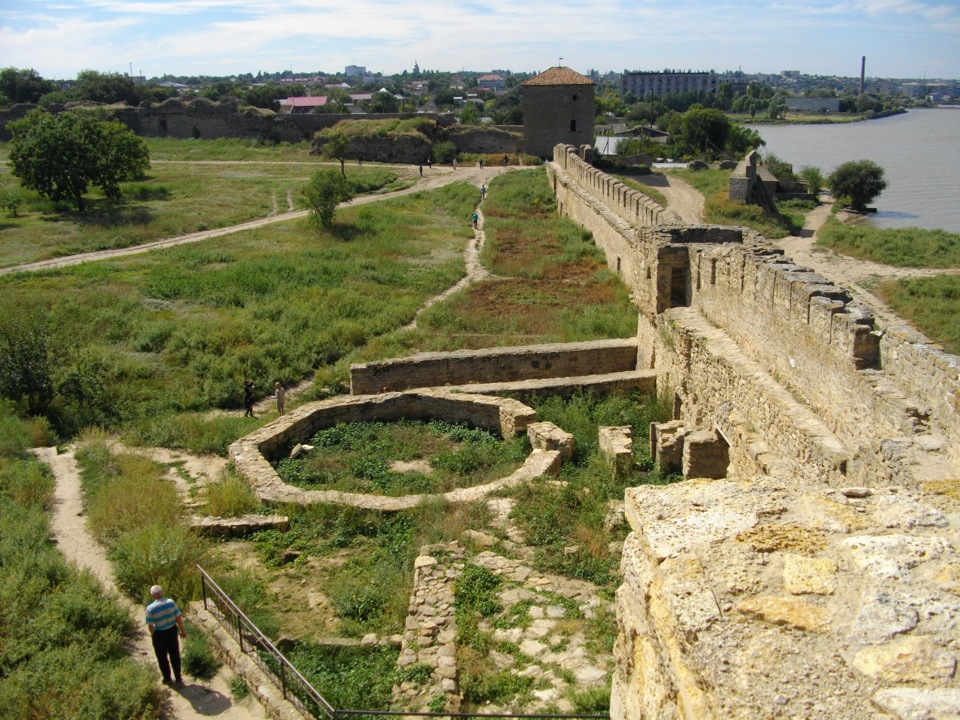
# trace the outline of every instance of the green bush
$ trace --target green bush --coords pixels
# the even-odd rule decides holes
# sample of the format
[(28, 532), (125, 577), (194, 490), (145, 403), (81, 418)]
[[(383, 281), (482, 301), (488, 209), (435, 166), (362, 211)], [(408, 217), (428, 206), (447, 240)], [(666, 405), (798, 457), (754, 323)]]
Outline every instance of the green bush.
[(219, 669), (220, 664), (215, 657), (209, 640), (204, 633), (192, 624), (187, 624), (187, 637), (183, 642), (183, 653), (182, 657), (183, 669), (191, 676), (200, 680), (208, 680), (214, 677)]
[(259, 500), (247, 481), (235, 472), (229, 472), (220, 479), (207, 485), (204, 490), (207, 503), (206, 509), (209, 515), (216, 517), (237, 517), (255, 510), (259, 505)]
[(432, 152), (433, 161), (439, 164), (450, 164), (457, 154), (457, 148), (452, 142), (446, 141), (441, 141), (433, 145)]
[(155, 583), (164, 587), (166, 594), (181, 603), (200, 597), (200, 580), (195, 565), (203, 564), (207, 553), (206, 546), (199, 542), (194, 532), (188, 526), (153, 523), (142, 527), (116, 539), (109, 549), (109, 557), (113, 563), (118, 587), (132, 598), (142, 599), (149, 588)]

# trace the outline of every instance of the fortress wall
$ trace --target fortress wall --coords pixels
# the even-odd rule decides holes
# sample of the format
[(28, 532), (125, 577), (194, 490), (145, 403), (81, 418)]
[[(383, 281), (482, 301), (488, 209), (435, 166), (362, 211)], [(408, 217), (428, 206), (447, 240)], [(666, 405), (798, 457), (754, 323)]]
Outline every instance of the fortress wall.
[(632, 227), (638, 227), (680, 223), (680, 219), (675, 213), (664, 208), (645, 195), (630, 188), (614, 178), (598, 170), (581, 159), (571, 145), (556, 145), (554, 149), (554, 160), (575, 182), (579, 186), (587, 190), (598, 199), (615, 215)]
[(624, 372), (636, 369), (636, 339), (623, 339), (576, 343), (546, 344), (520, 347), (448, 352), (423, 353), (409, 357), (351, 365), (351, 393), (358, 395), (442, 385), (459, 385), (570, 377)]
[(918, 411), (928, 415), (930, 425), (943, 434), (947, 441), (947, 455), (953, 467), (960, 467), (960, 424), (957, 420), (960, 415), (960, 358), (933, 347), (926, 337), (909, 327), (887, 328), (883, 335), (880, 346), (883, 372), (908, 392), (918, 401)]
[(763, 367), (728, 345), (730, 341), (687, 308), (677, 308), (662, 314), (657, 320), (652, 341), (658, 377), (662, 387), (671, 389), (679, 402), (679, 419), (688, 427), (716, 430), (730, 445), (730, 459), (736, 476), (751, 476), (770, 472), (775, 465), (778, 473), (809, 482), (825, 482), (836, 485), (849, 484), (847, 473), (851, 455), (826, 426), (775, 383), (763, 381)]
[(900, 407), (886, 403), (875, 393), (862, 369), (876, 366), (879, 356), (879, 336), (874, 331), (873, 315), (851, 301), (849, 294), (819, 275), (791, 264), (781, 256), (756, 256), (751, 249), (734, 245), (691, 248), (692, 306), (729, 335), (744, 353), (755, 360), (802, 402), (817, 409), (820, 416), (853, 448), (869, 443), (872, 438), (900, 433)]

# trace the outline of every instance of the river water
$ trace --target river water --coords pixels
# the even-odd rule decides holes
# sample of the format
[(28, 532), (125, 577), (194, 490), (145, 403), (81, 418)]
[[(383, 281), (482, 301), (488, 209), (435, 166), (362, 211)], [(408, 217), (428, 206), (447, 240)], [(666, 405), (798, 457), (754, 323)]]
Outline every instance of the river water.
[(874, 161), (884, 169), (888, 187), (872, 204), (879, 211), (868, 220), (869, 225), (881, 228), (919, 227), (960, 233), (960, 107), (911, 110), (903, 114), (877, 120), (843, 124), (795, 125), (766, 125), (754, 126), (766, 143), (763, 153), (771, 152), (793, 165), (796, 173), (804, 164), (819, 167), (825, 178), (840, 164), (847, 161), (865, 159)]

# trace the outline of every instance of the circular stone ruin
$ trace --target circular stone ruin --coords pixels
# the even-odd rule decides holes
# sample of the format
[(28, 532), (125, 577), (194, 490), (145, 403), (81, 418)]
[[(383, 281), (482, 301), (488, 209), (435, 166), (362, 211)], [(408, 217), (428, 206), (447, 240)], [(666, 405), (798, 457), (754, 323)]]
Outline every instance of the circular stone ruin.
[[(551, 423), (536, 422), (536, 411), (514, 399), (433, 389), (355, 396), (342, 396), (301, 406), (232, 444), (229, 453), (237, 469), (250, 483), (261, 502), (269, 505), (288, 504), (335, 504), (382, 511), (398, 511), (412, 508), (428, 500), (440, 500), (455, 504), (478, 500), (500, 488), (517, 485), (547, 474), (556, 475), (562, 462), (572, 457), (572, 437)], [(509, 476), (481, 485), (453, 490), (442, 494), (412, 494), (399, 497), (325, 490), (306, 490), (284, 483), (270, 463), (279, 459), (286, 449), (311, 437), (318, 431), (338, 424), (371, 421), (392, 422), (400, 419), (462, 423), (494, 432), (506, 439), (527, 432), (533, 449), (521, 467)]]

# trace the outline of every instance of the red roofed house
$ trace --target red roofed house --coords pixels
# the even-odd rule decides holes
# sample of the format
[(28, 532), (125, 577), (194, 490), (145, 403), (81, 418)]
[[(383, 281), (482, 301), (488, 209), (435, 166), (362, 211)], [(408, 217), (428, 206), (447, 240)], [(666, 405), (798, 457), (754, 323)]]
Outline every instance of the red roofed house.
[(309, 97), (289, 97), (279, 101), (281, 113), (296, 114), (306, 114), (312, 112), (315, 108), (325, 106), (328, 98), (325, 96), (311, 96)]

